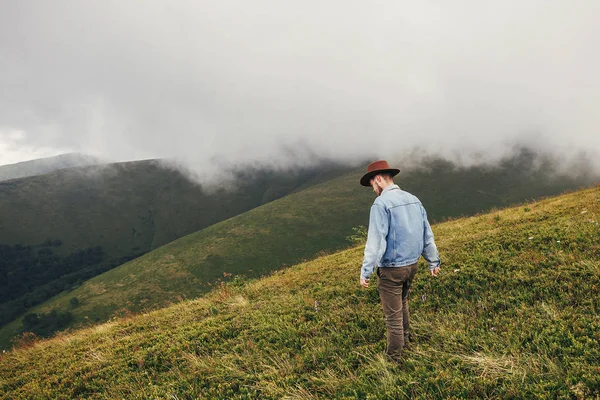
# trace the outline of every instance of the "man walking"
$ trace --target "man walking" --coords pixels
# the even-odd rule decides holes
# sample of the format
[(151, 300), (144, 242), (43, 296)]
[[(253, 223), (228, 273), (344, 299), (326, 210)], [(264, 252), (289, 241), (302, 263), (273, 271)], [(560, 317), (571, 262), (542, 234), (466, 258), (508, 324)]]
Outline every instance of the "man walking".
[(386, 354), (398, 362), (403, 348), (408, 342), (409, 319), (408, 294), (417, 269), (417, 262), (422, 254), (429, 265), (430, 274), (435, 277), (440, 269), (440, 261), (433, 234), (424, 208), (417, 197), (400, 189), (393, 181), (393, 177), (399, 173), (400, 169), (390, 168), (385, 159), (370, 164), (360, 182), (364, 186), (371, 186), (378, 196), (371, 207), (368, 234), (360, 278), (360, 285), (364, 288), (369, 287), (369, 278), (377, 266), (378, 286), (387, 328), (387, 343)]

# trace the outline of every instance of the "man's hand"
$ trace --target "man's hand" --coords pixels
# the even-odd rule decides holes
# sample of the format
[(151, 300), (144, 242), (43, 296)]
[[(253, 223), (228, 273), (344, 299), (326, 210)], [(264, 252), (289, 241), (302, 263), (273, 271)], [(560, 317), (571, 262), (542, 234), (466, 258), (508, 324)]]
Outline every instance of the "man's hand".
[(440, 268), (441, 267), (436, 267), (435, 269), (431, 270), (430, 271), (431, 275), (433, 276), (437, 276), (438, 272), (439, 274)]
[(369, 286), (369, 280), (361, 278), (360, 279), (360, 285), (364, 288), (368, 288)]

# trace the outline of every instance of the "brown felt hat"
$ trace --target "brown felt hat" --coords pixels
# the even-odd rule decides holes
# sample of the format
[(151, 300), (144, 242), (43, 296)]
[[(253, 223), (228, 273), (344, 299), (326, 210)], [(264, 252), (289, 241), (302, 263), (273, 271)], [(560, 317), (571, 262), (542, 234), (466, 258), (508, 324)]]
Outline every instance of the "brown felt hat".
[(386, 160), (378, 160), (368, 165), (367, 169), (367, 173), (360, 179), (360, 184), (363, 186), (369, 187), (371, 178), (378, 174), (386, 172), (391, 173), (393, 177), (398, 174), (401, 170), (394, 168), (390, 168)]

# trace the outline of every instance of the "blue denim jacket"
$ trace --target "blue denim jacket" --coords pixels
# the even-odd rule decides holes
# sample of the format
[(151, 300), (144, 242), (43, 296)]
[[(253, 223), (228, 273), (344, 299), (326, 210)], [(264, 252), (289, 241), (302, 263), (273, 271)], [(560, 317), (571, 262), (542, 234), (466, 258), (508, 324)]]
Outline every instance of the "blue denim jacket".
[(368, 279), (376, 267), (400, 267), (415, 264), (422, 254), (432, 270), (440, 265), (440, 260), (432, 231), (424, 208), (418, 198), (411, 194), (402, 190), (396, 185), (390, 185), (383, 190), (380, 196), (378, 196), (371, 208), (368, 235), (361, 272), (361, 278)]

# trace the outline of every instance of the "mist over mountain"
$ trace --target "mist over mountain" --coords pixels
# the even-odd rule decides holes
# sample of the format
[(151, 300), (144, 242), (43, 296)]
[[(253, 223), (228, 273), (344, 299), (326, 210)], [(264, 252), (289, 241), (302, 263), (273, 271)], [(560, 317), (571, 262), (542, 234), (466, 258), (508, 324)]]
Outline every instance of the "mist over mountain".
[(228, 180), (221, 185), (203, 186), (191, 180), (178, 169), (161, 160), (146, 160), (126, 163), (102, 164), (57, 170), (48, 174), (0, 182), (0, 244), (13, 244), (36, 245), (48, 239), (61, 239), (63, 251), (71, 251), (97, 245), (101, 245), (109, 256), (118, 257), (149, 250), (182, 236), (283, 196), (310, 181), (317, 182), (328, 175), (319, 172), (340, 173), (346, 170), (339, 165), (324, 161), (306, 168), (283, 171), (247, 167), (243, 169), (227, 170)]

